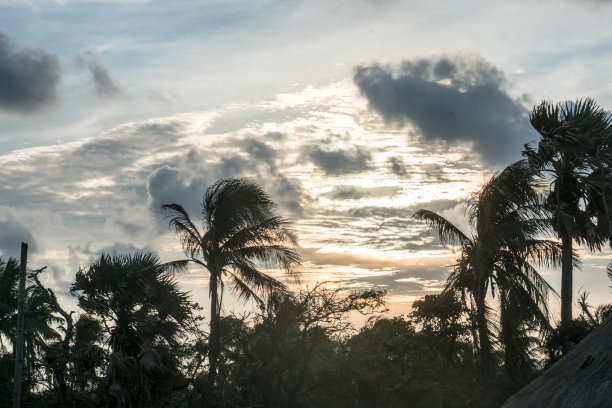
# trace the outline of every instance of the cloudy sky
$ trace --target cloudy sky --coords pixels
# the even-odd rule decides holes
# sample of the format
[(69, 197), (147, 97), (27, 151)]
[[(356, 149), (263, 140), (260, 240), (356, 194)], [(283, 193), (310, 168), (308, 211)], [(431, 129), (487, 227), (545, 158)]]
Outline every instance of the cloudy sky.
[[(0, 254), (18, 256), (20, 241), (29, 242), (31, 267), (48, 265), (47, 283), (68, 300), (67, 291), (76, 271), (105, 250), (129, 251), (148, 247), (168, 261), (181, 256), (179, 243), (168, 230), (159, 205), (180, 202), (196, 217), (205, 188), (220, 178), (247, 176), (258, 180), (275, 199), (282, 214), (294, 221), (304, 261), (303, 285), (329, 279), (350, 288), (376, 286), (388, 290), (393, 313), (405, 312), (414, 298), (440, 290), (456, 254), (440, 246), (434, 234), (410, 217), (419, 208), (435, 210), (469, 231), (464, 214), (464, 200), (498, 170), (519, 158), (522, 145), (538, 139), (527, 120), (529, 109), (542, 100), (562, 101), (590, 95), (604, 108), (612, 109), (612, 2), (567, 0), (517, 1), (396, 1), (390, 0), (192, 1), (0, 0)], [(590, 290), (592, 303), (610, 301), (610, 288), (604, 271), (611, 254), (584, 254), (582, 270), (575, 274), (575, 288)], [(198, 301), (206, 303), (206, 273), (195, 270), (180, 278)], [(560, 272), (542, 271), (553, 287), (560, 288)]]

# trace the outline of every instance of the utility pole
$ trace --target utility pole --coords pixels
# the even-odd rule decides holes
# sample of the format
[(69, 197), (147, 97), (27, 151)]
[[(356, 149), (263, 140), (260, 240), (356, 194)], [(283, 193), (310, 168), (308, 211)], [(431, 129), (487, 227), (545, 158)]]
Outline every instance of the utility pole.
[(21, 265), (19, 280), (18, 307), (15, 353), (15, 365), (13, 407), (16, 408), (20, 408), (21, 404), (21, 379), (24, 356), (24, 317), (25, 295), (26, 268), (27, 264), (27, 256), (28, 244), (23, 242), (21, 244)]

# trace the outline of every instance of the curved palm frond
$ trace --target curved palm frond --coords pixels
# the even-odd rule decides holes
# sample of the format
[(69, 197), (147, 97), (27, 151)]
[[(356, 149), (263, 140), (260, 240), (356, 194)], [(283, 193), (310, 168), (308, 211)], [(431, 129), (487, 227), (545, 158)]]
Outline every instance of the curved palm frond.
[(203, 214), (206, 220), (207, 228), (215, 232), (216, 240), (222, 242), (235, 234), (246, 226), (272, 217), (275, 206), (268, 194), (264, 191), (260, 185), (247, 178), (219, 180), (207, 190), (203, 202)]
[(281, 282), (256, 268), (255, 265), (247, 260), (243, 260), (239, 263), (235, 263), (231, 265), (232, 269), (231, 275), (235, 280), (239, 280), (242, 284), (246, 284), (250, 287), (261, 293), (268, 295), (277, 291), (283, 291), (286, 289), (285, 285)]
[(232, 286), (232, 288), (237, 295), (239, 299), (243, 299), (244, 301), (251, 300), (251, 299), (255, 300), (260, 307), (264, 305), (265, 303), (249, 285), (241, 280), (236, 274), (230, 272), (230, 283)]
[(168, 227), (173, 228), (181, 241), (184, 250), (187, 256), (194, 257), (198, 251), (202, 249), (202, 237), (198, 229), (193, 223), (184, 208), (178, 204), (168, 204), (160, 206), (164, 210), (169, 210), (171, 213)]
[(237, 231), (225, 241), (221, 245), (221, 251), (230, 252), (248, 245), (263, 245), (274, 244), (278, 242), (285, 242), (295, 245), (295, 240), (288, 228), (289, 222), (277, 216), (272, 216), (249, 224)]
[(454, 246), (460, 246), (469, 242), (470, 240), (462, 231), (449, 221), (434, 212), (420, 208), (412, 217), (412, 218), (424, 221), (431, 227), (437, 228), (440, 240), (443, 245)]

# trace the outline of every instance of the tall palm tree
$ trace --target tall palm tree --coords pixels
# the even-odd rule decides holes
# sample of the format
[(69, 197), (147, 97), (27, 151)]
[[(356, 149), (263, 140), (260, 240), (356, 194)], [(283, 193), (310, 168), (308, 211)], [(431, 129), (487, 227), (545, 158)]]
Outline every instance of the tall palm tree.
[[(562, 245), (561, 326), (562, 331), (571, 324), (572, 318), (573, 241), (588, 245), (591, 250), (599, 250), (604, 242), (611, 237), (610, 216), (608, 208), (612, 193), (606, 191), (606, 184), (611, 182), (609, 169), (610, 159), (608, 150), (612, 139), (612, 117), (589, 98), (572, 103), (554, 104), (545, 101), (534, 108), (530, 115), (530, 120), (535, 130), (542, 135), (536, 150), (527, 144), (522, 154), (527, 157), (531, 169), (550, 180), (550, 188), (544, 205), (552, 214), (552, 226)], [(566, 342), (565, 353), (569, 347), (569, 342)]]
[(185, 253), (191, 261), (208, 270), (211, 305), (209, 347), (209, 386), (213, 386), (216, 378), (218, 358), (220, 350), (219, 337), (219, 323), (222, 301), (220, 295), (226, 281), (230, 283), (232, 289), (240, 298), (261, 301), (258, 292), (267, 294), (284, 289), (284, 284), (261, 270), (260, 265), (267, 264), (276, 266), (288, 276), (294, 279), (298, 277), (295, 267), (300, 264), (300, 258), (293, 248), (296, 244), (296, 240), (288, 222), (275, 213), (276, 208), (271, 199), (257, 183), (245, 178), (219, 180), (206, 190), (202, 204), (202, 226), (201, 230), (193, 223), (185, 209), (179, 204), (162, 205), (162, 209), (171, 211), (169, 224), (180, 238)]
[[(491, 328), (492, 310), (485, 300), (490, 289), (493, 296), (497, 290), (501, 294), (500, 300), (518, 300), (513, 304), (524, 310), (544, 328), (548, 325), (547, 295), (552, 289), (538, 273), (529, 260), (544, 264), (555, 263), (560, 254), (558, 243), (538, 239), (538, 235), (547, 228), (546, 219), (542, 213), (532, 175), (525, 161), (519, 161), (509, 166), (499, 174), (493, 176), (485, 186), (470, 198), (466, 209), (474, 232), (469, 236), (443, 217), (429, 210), (420, 210), (413, 216), (437, 229), (442, 245), (460, 246), (460, 256), (447, 280), (446, 290), (458, 291), (462, 296), (475, 327), (474, 338), (485, 373), (489, 374), (493, 364), (493, 332)], [(506, 353), (512, 353), (513, 349), (507, 341), (513, 337), (505, 334), (501, 339)], [(507, 313), (501, 313), (501, 326), (508, 328), (508, 319), (512, 316)]]
[[(40, 363), (40, 358), (47, 346), (47, 342), (57, 340), (61, 337), (55, 327), (64, 321), (54, 314), (56, 309), (49, 301), (48, 294), (33, 281), (33, 272), (28, 270), (27, 277), (25, 306), (24, 315), (25, 360), (24, 383), (24, 390), (28, 391), (38, 380), (37, 376), (42, 376), (42, 367)], [(0, 256), (0, 355), (11, 350), (2, 342), (7, 339), (13, 348), (15, 344), (17, 313), (18, 287), (20, 268), (20, 261), (14, 258), (5, 259)]]
[(123, 406), (149, 406), (154, 397), (166, 397), (172, 389), (172, 383), (179, 375), (176, 362), (170, 353), (171, 349), (177, 347), (182, 331), (182, 325), (191, 314), (192, 306), (187, 293), (181, 291), (173, 277), (174, 271), (186, 269), (186, 263), (177, 262), (162, 264), (156, 256), (148, 251), (127, 255), (103, 254), (89, 268), (78, 271), (70, 292), (78, 296), (78, 304), (86, 313), (101, 320), (111, 351), (110, 360), (107, 370), (106, 388), (109, 397), (123, 402)]

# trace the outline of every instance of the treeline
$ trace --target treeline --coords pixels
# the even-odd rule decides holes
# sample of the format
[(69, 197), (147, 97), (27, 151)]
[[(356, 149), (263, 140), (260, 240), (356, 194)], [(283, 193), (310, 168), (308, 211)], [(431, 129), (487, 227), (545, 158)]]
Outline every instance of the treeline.
[[(35, 273), (30, 273), (26, 317), (26, 353), (23, 382), (23, 407), (202, 407), (405, 407), (496, 407), (558, 357), (562, 349), (555, 330), (542, 337), (535, 331), (520, 338), (528, 356), (517, 373), (507, 370), (503, 352), (508, 346), (501, 338), (494, 342), (493, 369), (484, 376), (466, 309), (458, 293), (451, 291), (426, 296), (414, 302), (411, 315), (392, 318), (373, 318), (385, 309), (384, 292), (373, 290), (348, 293), (328, 283), (298, 293), (276, 291), (252, 314), (238, 316), (231, 314), (221, 317), (219, 326), (220, 342), (216, 382), (209, 386), (208, 335), (200, 310), (177, 285), (167, 265), (161, 264), (151, 253), (138, 253), (130, 255), (104, 255), (87, 269), (79, 272), (71, 291), (79, 294), (80, 312), (63, 320), (49, 290), (39, 284)], [(10, 345), (14, 335), (16, 283), (19, 265), (11, 258), (0, 266), (0, 284), (4, 290), (0, 321), (4, 341), (0, 365), (0, 406), (11, 406), (13, 363)], [(584, 305), (583, 313), (576, 321), (575, 341), (579, 341), (610, 312), (610, 307), (595, 310)], [(373, 316), (360, 330), (353, 330), (350, 315), (355, 312)]]
[[(455, 248), (459, 255), (442, 292), (415, 300), (410, 315), (383, 319), (385, 292), (375, 290), (347, 291), (327, 283), (293, 293), (284, 283), (265, 273), (267, 267), (282, 271), (288, 282), (299, 280), (300, 261), (291, 224), (277, 214), (274, 203), (258, 184), (248, 179), (221, 180), (208, 188), (204, 196), (200, 222), (194, 222), (180, 204), (165, 204), (171, 226), (182, 243), (186, 259), (162, 264), (153, 253), (103, 254), (90, 265), (78, 271), (70, 290), (78, 300), (79, 311), (64, 311), (52, 290), (43, 286), (38, 277), (44, 270), (29, 271), (25, 306), (25, 364), (22, 378), (23, 406), (42, 407), (390, 407), (496, 407), (570, 349), (612, 312), (612, 304), (591, 308), (585, 292), (579, 297), (580, 316), (572, 318), (572, 268), (579, 262), (572, 243), (586, 244), (596, 251), (609, 244), (612, 233), (611, 152), (612, 128), (610, 116), (589, 99), (563, 105), (540, 104), (529, 118), (542, 137), (537, 146), (524, 148), (526, 159), (513, 164), (491, 178), (480, 191), (470, 197), (466, 205), (472, 231), (461, 231), (449, 220), (424, 208), (413, 216), (435, 228), (442, 244)], [(11, 406), (12, 400), (19, 261), (0, 258), (0, 406)], [(185, 272), (190, 264), (209, 271), (210, 314), (205, 318), (176, 280), (176, 274)], [(548, 310), (548, 299), (556, 293), (537, 272), (540, 266), (562, 267), (562, 316), (558, 326)], [(255, 301), (257, 309), (243, 316), (223, 312), (224, 292)], [(358, 331), (351, 324), (356, 313), (371, 317)]]

